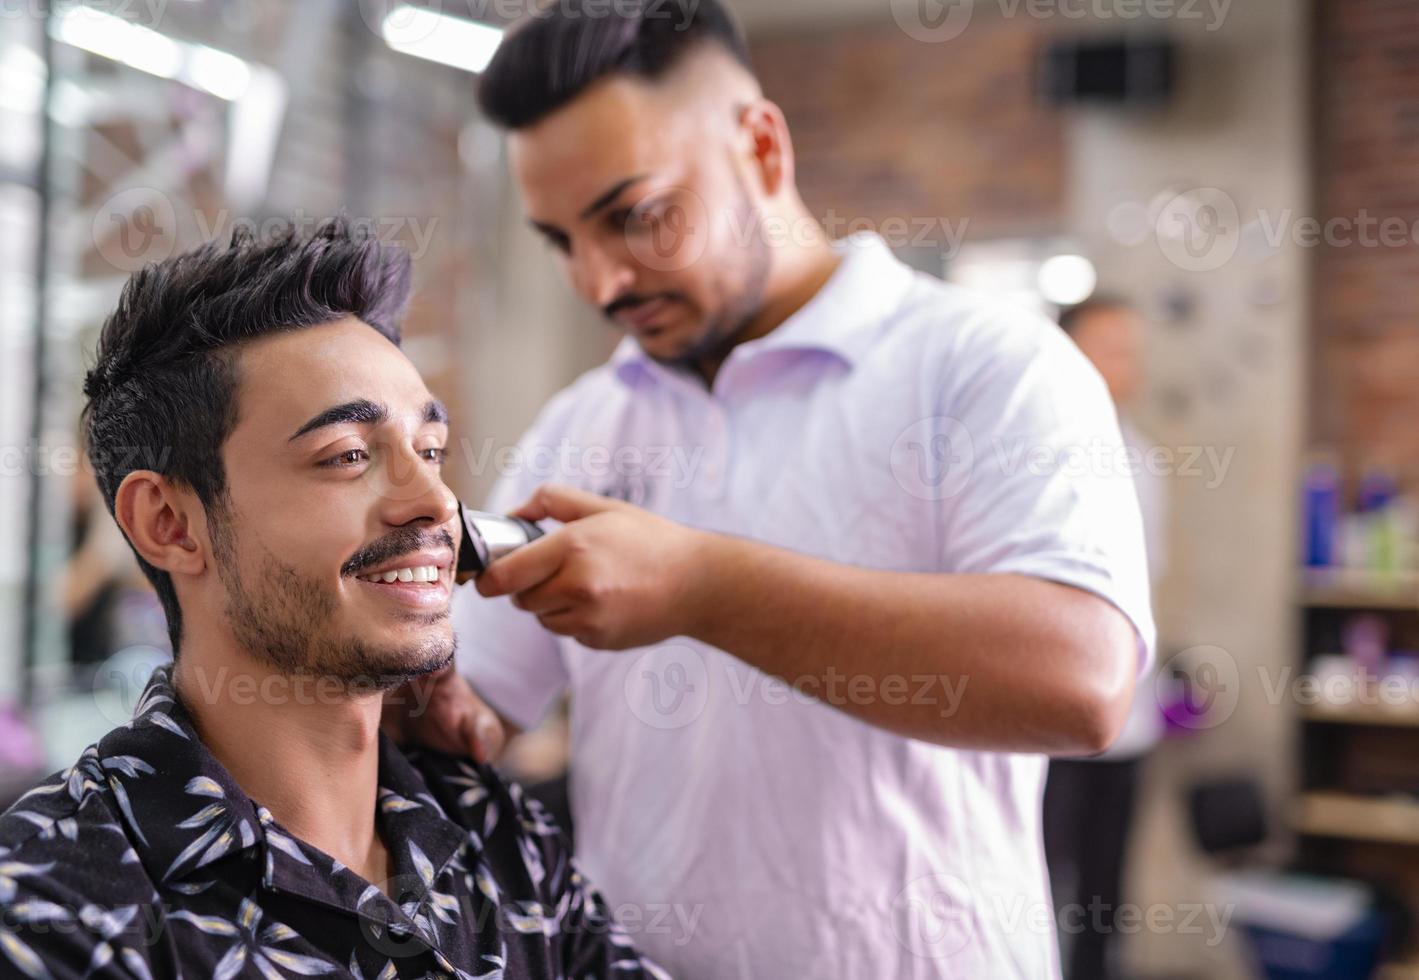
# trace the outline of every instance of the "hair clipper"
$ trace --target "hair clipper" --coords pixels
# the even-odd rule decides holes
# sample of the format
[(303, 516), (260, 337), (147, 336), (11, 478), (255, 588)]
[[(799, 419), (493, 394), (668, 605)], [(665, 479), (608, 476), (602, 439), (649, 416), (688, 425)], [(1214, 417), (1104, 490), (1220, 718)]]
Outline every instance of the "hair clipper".
[(535, 523), (519, 518), (482, 512), (460, 505), (460, 517), (463, 530), (454, 580), (461, 584), (479, 575), (496, 559), (541, 537), (545, 531)]

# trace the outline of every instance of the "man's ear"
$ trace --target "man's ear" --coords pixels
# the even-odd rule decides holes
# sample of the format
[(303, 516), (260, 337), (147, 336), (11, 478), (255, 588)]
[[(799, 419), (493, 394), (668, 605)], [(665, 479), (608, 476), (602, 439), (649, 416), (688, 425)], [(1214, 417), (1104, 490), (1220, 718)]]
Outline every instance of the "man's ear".
[(195, 533), (199, 518), (195, 494), (178, 489), (166, 476), (150, 470), (136, 470), (129, 473), (119, 486), (114, 503), (115, 518), (137, 551), (148, 563), (161, 570), (178, 574), (198, 574), (205, 568), (207, 556)]
[(750, 164), (756, 173), (766, 196), (775, 197), (795, 183), (794, 153), (787, 123), (780, 107), (769, 99), (759, 98), (744, 106), (741, 111), (740, 122), (743, 132), (747, 138)]

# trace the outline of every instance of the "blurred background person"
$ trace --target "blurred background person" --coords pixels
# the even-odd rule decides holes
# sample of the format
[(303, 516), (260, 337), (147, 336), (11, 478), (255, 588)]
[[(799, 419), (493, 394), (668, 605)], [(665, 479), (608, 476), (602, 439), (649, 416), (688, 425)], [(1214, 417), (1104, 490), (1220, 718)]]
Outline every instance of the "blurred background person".
[(131, 550), (107, 512), (91, 468), (82, 465), (74, 477), (74, 551), (64, 571), (61, 605), (69, 626), (70, 654), (74, 665), (94, 669), (120, 651), (138, 644), (170, 652), (165, 620), (156, 594), (145, 580)]
[[(1057, 916), (1061, 926), (1061, 954), (1066, 980), (1107, 979), (1121, 975), (1115, 916), (1123, 900), (1127, 856), (1135, 842), (1132, 833), (1140, 765), (1163, 734), (1164, 722), (1150, 672), (1139, 679), (1125, 726), (1110, 748), (1095, 757), (1080, 759), (1054, 759), (1050, 761), (1044, 799), (1044, 839)], [(1157, 584), (1163, 577), (1167, 530), (1166, 481), (1148, 454), (1154, 447), (1132, 420), (1129, 409), (1141, 395), (1145, 382), (1139, 316), (1121, 299), (1097, 295), (1060, 313), (1059, 324), (1100, 372), (1119, 411), (1119, 422), (1128, 456), (1105, 460), (1105, 466), (1126, 466), (1132, 474), (1143, 518), (1150, 581)]]

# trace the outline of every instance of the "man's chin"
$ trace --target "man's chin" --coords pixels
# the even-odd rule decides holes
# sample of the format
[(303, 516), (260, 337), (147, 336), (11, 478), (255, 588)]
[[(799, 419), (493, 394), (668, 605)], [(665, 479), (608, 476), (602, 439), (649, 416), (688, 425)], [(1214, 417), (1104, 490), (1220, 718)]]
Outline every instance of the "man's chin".
[(437, 672), (450, 665), (454, 661), (455, 653), (454, 643), (450, 642), (445, 648), (399, 657), (391, 657), (387, 666), (380, 670), (372, 671), (374, 683), (380, 690), (390, 690), (416, 678)]
[(636, 339), (644, 353), (653, 360), (666, 365), (675, 366), (684, 366), (693, 360), (700, 345), (700, 340), (693, 331), (682, 328), (668, 328), (651, 336), (639, 335)]

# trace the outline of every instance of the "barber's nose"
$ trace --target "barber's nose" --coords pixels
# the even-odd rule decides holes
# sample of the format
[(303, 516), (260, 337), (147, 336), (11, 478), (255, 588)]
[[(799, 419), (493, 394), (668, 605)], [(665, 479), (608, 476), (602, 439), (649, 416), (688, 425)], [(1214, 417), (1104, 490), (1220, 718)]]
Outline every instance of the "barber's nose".
[(586, 300), (598, 308), (603, 308), (629, 290), (634, 282), (634, 270), (625, 262), (599, 249), (584, 249), (578, 258), (577, 271), (577, 289)]

